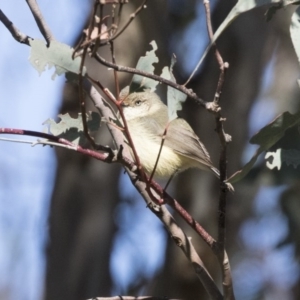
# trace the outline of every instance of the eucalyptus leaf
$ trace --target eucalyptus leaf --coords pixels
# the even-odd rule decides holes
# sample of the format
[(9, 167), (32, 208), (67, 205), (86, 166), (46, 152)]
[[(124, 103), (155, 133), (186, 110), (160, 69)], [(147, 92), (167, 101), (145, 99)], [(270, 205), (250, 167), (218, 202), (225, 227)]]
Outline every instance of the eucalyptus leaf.
[[(153, 74), (154, 74), (154, 69), (155, 69), (153, 65), (154, 63), (158, 63), (159, 60), (155, 53), (157, 49), (157, 45), (155, 41), (153, 41), (149, 44), (154, 48), (150, 51), (146, 52), (146, 55), (141, 57), (140, 58), (137, 64), (136, 69)], [(152, 79), (135, 74), (132, 79), (132, 81), (130, 85), (130, 89), (129, 93), (138, 92), (142, 92), (146, 90), (150, 90), (153, 91), (155, 90), (158, 83), (158, 82)]]
[[(83, 126), (82, 117), (80, 113), (77, 118), (73, 118), (67, 113), (58, 115), (61, 121), (57, 122), (50, 118), (45, 121), (42, 125), (48, 125), (49, 130), (48, 131), (55, 136), (65, 139), (77, 145), (79, 144), (81, 145), (85, 143), (86, 139), (83, 130)], [(100, 126), (100, 121), (101, 119), (99, 114), (95, 112), (90, 113), (92, 114), (87, 114), (87, 126), (90, 131), (97, 131)]]
[(273, 121), (263, 128), (256, 134), (250, 139), (250, 143), (260, 145), (256, 152), (251, 159), (242, 169), (238, 171), (229, 178), (226, 182), (234, 183), (240, 180), (245, 176), (246, 176), (251, 169), (255, 163), (258, 157), (262, 152), (267, 151), (271, 147), (284, 136), (286, 130), (300, 123), (300, 111), (293, 115), (288, 112), (285, 112), (277, 117)]
[[(177, 111), (182, 109), (182, 103), (186, 101), (187, 96), (183, 93), (172, 87), (168, 86), (167, 89), (167, 99), (168, 113), (169, 121), (171, 121), (177, 118), (178, 117), (177, 112)], [(174, 54), (171, 61), (171, 63), (170, 68), (166, 67), (163, 68), (161, 76), (162, 77), (166, 79), (170, 80), (176, 83), (176, 80), (173, 74), (173, 68), (176, 62), (176, 58)]]
[[(40, 74), (45, 71), (46, 67), (50, 68), (54, 67), (55, 69), (52, 79), (55, 79), (56, 75), (61, 75), (68, 72), (79, 74), (80, 72), (81, 57), (72, 58), (73, 50), (70, 46), (56, 41), (51, 41), (51, 42), (48, 48), (44, 41), (37, 39), (30, 41), (31, 50), (29, 60), (32, 65)], [(87, 69), (83, 68), (83, 76), (85, 73)]]

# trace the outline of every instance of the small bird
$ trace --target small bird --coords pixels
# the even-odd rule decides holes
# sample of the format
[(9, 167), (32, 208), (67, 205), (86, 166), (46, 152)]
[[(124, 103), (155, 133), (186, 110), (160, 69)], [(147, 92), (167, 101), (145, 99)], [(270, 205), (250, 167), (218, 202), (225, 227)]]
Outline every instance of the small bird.
[[(159, 178), (169, 178), (177, 172), (180, 172), (193, 167), (205, 170), (210, 170), (219, 178), (219, 170), (213, 166), (208, 152), (189, 124), (184, 119), (180, 118), (175, 119), (169, 122), (168, 115), (168, 108), (161, 100), (157, 94), (149, 91), (137, 92), (121, 97), (124, 99), (122, 103), (123, 111), (133, 143), (143, 168), (148, 175), (152, 173), (158, 156), (165, 130), (166, 133), (162, 149), (155, 172), (154, 177)], [(232, 185), (227, 184), (230, 190)]]

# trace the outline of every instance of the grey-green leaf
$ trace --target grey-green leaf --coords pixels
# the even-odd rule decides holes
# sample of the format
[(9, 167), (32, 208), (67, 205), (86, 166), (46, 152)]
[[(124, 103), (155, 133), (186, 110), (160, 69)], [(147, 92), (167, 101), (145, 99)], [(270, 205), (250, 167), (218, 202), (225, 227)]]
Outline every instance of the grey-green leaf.
[[(59, 122), (57, 122), (50, 118), (43, 123), (43, 125), (49, 125), (49, 132), (54, 135), (65, 139), (72, 142), (77, 145), (80, 144), (80, 145), (84, 144), (86, 139), (83, 130), (82, 116), (79, 113), (78, 118), (72, 118), (68, 113), (63, 115), (61, 114), (57, 116), (61, 119)], [(100, 121), (101, 119), (99, 114), (95, 112), (90, 113), (92, 114), (87, 114), (87, 126), (90, 131), (97, 131), (100, 126)]]
[[(153, 64), (158, 62), (159, 60), (155, 53), (157, 49), (157, 45), (155, 41), (153, 41), (149, 44), (154, 48), (150, 51), (146, 52), (146, 55), (141, 57), (140, 58), (137, 64), (136, 69), (147, 72), (153, 74), (154, 74), (154, 68)], [(132, 81), (130, 85), (130, 89), (129, 93), (137, 92), (141, 92), (147, 90), (155, 91), (153, 90), (155, 90), (158, 83), (158, 82), (152, 79), (135, 74), (132, 79)]]
[[(53, 80), (56, 76), (69, 72), (79, 74), (80, 72), (80, 68), (81, 58), (77, 57), (73, 60), (72, 58), (73, 50), (70, 46), (56, 41), (51, 41), (50, 45), (51, 46), (47, 47), (44, 41), (36, 39), (30, 41), (31, 51), (29, 59), (34, 68), (41, 74), (46, 69), (47, 65), (49, 69), (53, 67), (56, 69), (52, 77)], [(83, 76), (86, 71), (84, 67), (83, 72)]]
[[(185, 102), (186, 98), (187, 98), (186, 94), (183, 93), (172, 87), (168, 86), (167, 89), (167, 99), (168, 113), (169, 121), (171, 121), (177, 118), (178, 117), (177, 112), (177, 111), (182, 109), (182, 103)], [(170, 80), (176, 83), (176, 80), (173, 74), (173, 68), (176, 62), (176, 57), (173, 55), (171, 62), (170, 68), (166, 67), (163, 68), (161, 76), (162, 77), (166, 79)]]

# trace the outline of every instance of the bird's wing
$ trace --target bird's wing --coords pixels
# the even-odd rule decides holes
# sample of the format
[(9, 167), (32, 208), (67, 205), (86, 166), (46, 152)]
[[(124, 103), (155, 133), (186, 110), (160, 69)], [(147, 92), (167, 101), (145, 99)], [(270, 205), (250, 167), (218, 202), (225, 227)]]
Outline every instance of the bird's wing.
[(205, 147), (200, 141), (198, 137), (194, 132), (190, 126), (184, 119), (179, 118), (170, 122), (168, 127), (164, 145), (169, 147), (179, 154), (195, 160), (213, 170), (214, 168), (212, 163), (208, 152)]

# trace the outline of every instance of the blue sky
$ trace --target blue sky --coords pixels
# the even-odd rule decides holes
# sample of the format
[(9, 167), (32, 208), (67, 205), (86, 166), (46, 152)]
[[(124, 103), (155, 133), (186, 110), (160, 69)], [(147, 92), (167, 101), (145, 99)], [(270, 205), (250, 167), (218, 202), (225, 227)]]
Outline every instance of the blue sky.
[[(0, 141), (0, 287), (0, 299), (26, 299), (31, 300), (40, 299), (42, 294), (43, 280), (45, 268), (44, 249), (47, 238), (47, 222), (48, 210), (56, 164), (53, 150), (48, 147), (37, 146), (33, 147), (27, 144), (13, 143)], [(28, 60), (30, 48), (15, 41), (1, 22), (0, 27), (1, 44), (0, 69), (0, 127), (26, 129), (40, 131), (44, 130), (42, 124), (47, 118), (55, 116), (59, 106), (64, 79), (62, 76), (54, 81), (50, 80), (53, 70), (44, 72), (40, 77), (36, 70), (31, 67)], [(53, 2), (49, 1), (40, 1), (40, 7), (56, 39), (69, 44), (73, 42), (75, 34), (81, 29), (89, 8), (90, 1), (73, 1), (69, 0)], [(36, 26), (33, 18), (25, 1), (21, 0), (2, 1), (0, 8), (21, 31), (34, 38), (42, 38)], [(34, 140), (28, 137), (10, 136), (14, 139)]]

